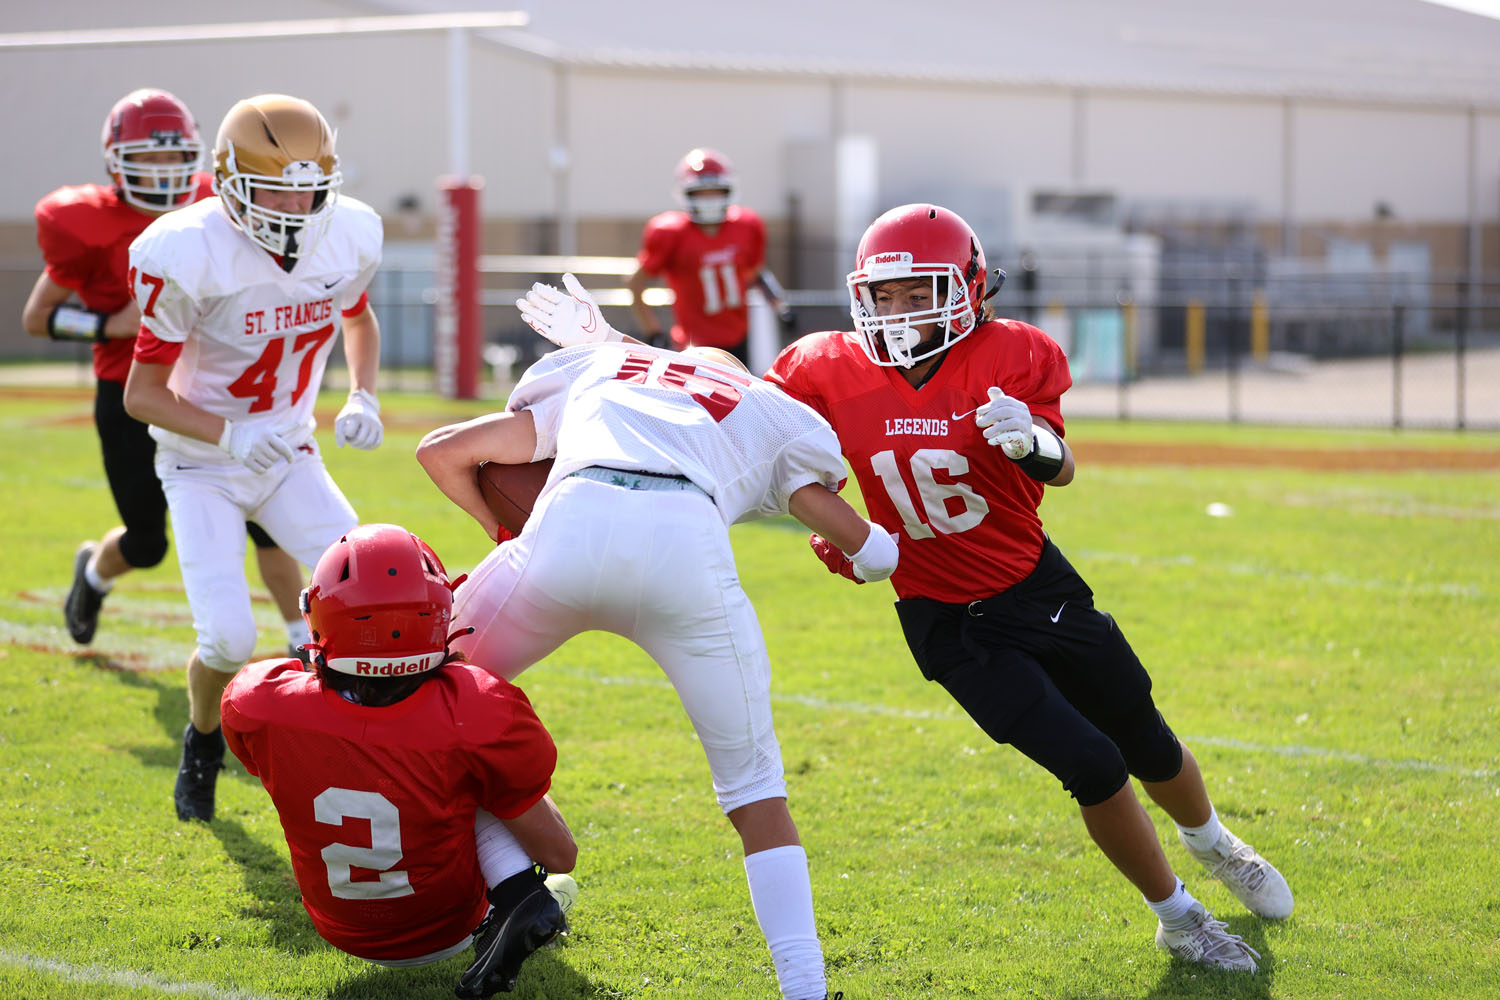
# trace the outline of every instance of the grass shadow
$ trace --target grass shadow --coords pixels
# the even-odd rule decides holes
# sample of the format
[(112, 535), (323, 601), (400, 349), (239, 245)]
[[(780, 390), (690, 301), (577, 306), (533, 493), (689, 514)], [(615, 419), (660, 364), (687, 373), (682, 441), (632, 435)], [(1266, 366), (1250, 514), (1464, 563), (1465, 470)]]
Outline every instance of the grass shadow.
[(256, 840), (238, 821), (218, 817), (208, 826), (227, 854), (240, 868), (246, 889), (254, 899), (241, 909), (242, 916), (268, 924), (273, 945), (289, 954), (300, 955), (329, 946), (318, 936), (302, 905), (301, 896), (290, 868), (274, 849)]
[[(407, 969), (390, 969), (371, 965), (327, 995), (327, 1000), (367, 1000), (373, 996), (389, 1000), (445, 1000), (452, 997), (459, 977), (473, 959), (473, 951), (466, 951), (453, 958), (430, 966)], [(601, 995), (614, 995), (609, 990), (599, 991), (588, 978), (578, 973), (565, 961), (566, 945), (545, 948), (529, 957), (523, 966), (514, 991), (505, 995), (516, 1000), (590, 1000)]]
[(1143, 1000), (1183, 1000), (1188, 997), (1197, 1000), (1268, 1000), (1273, 994), (1276, 975), (1276, 964), (1266, 938), (1266, 929), (1279, 923), (1248, 915), (1225, 920), (1230, 932), (1238, 935), (1260, 955), (1257, 972), (1253, 974), (1213, 970), (1174, 958), (1168, 970)]

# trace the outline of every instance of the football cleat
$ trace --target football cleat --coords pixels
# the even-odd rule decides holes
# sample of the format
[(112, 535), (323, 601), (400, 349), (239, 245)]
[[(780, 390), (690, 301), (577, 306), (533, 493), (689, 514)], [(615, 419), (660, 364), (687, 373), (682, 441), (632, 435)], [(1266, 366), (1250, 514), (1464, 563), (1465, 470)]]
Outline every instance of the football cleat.
[(569, 914), (579, 892), (577, 882), (571, 875), (562, 873), (548, 875), (544, 881), (544, 885), (556, 898), (565, 917)]
[(514, 989), (522, 964), (527, 957), (567, 930), (567, 924), (562, 904), (557, 896), (538, 878), (535, 887), (505, 914), (493, 907), (474, 933), (475, 960), (461, 977), (455, 991), (461, 1000), (479, 1000), (499, 992), (509, 992)]
[(174, 799), (178, 818), (183, 821), (198, 820), (208, 822), (213, 819), (217, 776), (223, 765), (223, 745), (221, 741), (217, 754), (199, 754), (194, 751), (192, 743), (193, 724), (189, 722), (184, 734), (182, 754), (174, 792)]
[(1182, 930), (1169, 930), (1159, 922), (1155, 938), (1157, 946), (1175, 957), (1209, 967), (1232, 971), (1256, 972), (1259, 954), (1240, 937), (1228, 931), (1226, 924), (1216, 920), (1199, 902), (1195, 902), (1187, 915), (1194, 920), (1191, 926)]
[(1195, 850), (1179, 832), (1179, 838), (1192, 856), (1200, 862), (1212, 877), (1227, 886), (1240, 902), (1255, 915), (1271, 919), (1284, 919), (1293, 912), (1293, 897), (1285, 878), (1267, 861), (1225, 827), (1214, 847), (1208, 851)]
[(64, 611), (66, 626), (72, 638), (79, 644), (88, 644), (95, 634), (100, 609), (105, 595), (91, 587), (86, 576), (86, 569), (96, 547), (94, 542), (86, 542), (77, 551), (75, 558), (74, 576), (71, 588), (65, 600)]

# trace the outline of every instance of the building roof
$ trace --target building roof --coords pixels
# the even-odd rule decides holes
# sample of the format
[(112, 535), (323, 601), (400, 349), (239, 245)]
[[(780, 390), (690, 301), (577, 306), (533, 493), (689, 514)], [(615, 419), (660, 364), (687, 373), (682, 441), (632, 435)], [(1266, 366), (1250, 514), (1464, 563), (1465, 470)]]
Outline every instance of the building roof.
[(1500, 20), (1417, 0), (1130, 0), (946, 0), (929, 7), (885, 0), (756, 0), (736, 6), (674, 0), (525, 0), (509, 5), (481, 0), (388, 0), (365, 5), (388, 10), (425, 11), (514, 7), (532, 16), (526, 31), (490, 33), (490, 39), (552, 61), (585, 69), (745, 74), (1048, 88), (1068, 88), (1500, 106)]

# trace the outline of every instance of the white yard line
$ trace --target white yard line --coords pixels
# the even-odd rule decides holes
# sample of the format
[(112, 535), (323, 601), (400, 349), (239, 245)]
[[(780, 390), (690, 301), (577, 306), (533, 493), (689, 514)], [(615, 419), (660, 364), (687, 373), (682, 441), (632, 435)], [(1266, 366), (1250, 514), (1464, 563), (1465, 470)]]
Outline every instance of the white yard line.
[(0, 948), (0, 965), (25, 969), (74, 982), (88, 984), (102, 984), (131, 989), (152, 989), (166, 994), (204, 998), (208, 1000), (282, 1000), (273, 995), (196, 982), (177, 982), (132, 970), (111, 969), (92, 964), (81, 966)]

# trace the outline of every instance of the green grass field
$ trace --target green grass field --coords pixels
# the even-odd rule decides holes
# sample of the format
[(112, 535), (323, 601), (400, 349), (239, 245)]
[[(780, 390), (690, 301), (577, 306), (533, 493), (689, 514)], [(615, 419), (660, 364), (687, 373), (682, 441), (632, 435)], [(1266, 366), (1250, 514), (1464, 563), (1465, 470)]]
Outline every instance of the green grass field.
[[(1152, 915), (1089, 842), (1074, 807), (1052, 778), (1008, 748), (994, 746), (909, 661), (884, 584), (856, 587), (827, 575), (792, 522), (765, 522), (733, 530), (743, 576), (766, 629), (775, 668), (774, 698), (794, 811), (808, 849), (830, 984), (852, 1000), (960, 997), (1135, 998), (1491, 998), (1500, 996), (1500, 697), (1500, 472), (1327, 473), (1294, 469), (1091, 464), (1042, 507), (1050, 529), (1152, 669), (1162, 711), (1198, 754), (1223, 819), (1280, 866), (1297, 894), (1297, 913), (1280, 925), (1250, 917), (1223, 888), (1204, 879), (1155, 812), (1170, 857), (1193, 891), (1264, 956), (1259, 975), (1220, 974), (1173, 962), (1154, 948)], [(449, 997), (467, 955), (422, 970), (377, 970), (322, 943), (302, 910), (275, 815), (260, 785), (234, 764), (220, 780), (219, 817), (212, 825), (178, 823), (169, 802), (186, 705), (182, 667), (193, 640), (174, 560), (125, 580), (110, 597), (93, 647), (73, 647), (59, 615), (76, 545), (115, 524), (83, 393), (7, 390), (0, 402), (0, 475), (6, 501), (0, 571), (0, 998), (262, 1000)], [(572, 936), (528, 962), (517, 998), (775, 998), (770, 959), (750, 908), (736, 836), (714, 806), (705, 762), (671, 689), (641, 652), (611, 636), (577, 638), (520, 680), (560, 745), (553, 793), (581, 845)], [(401, 522), (428, 539), (456, 572), (471, 567), (488, 548), (478, 528), (444, 502), (409, 456), (423, 430), (482, 407), (391, 395), (386, 443), (377, 453), (335, 451), (326, 432), (327, 464), (365, 520)], [(1500, 449), (1500, 438), (1072, 423), (1069, 439), (1311, 447)], [(284, 642), (270, 604), (257, 605), (268, 656)], [(1233, 508), (1230, 518), (1204, 514), (1215, 501)]]

